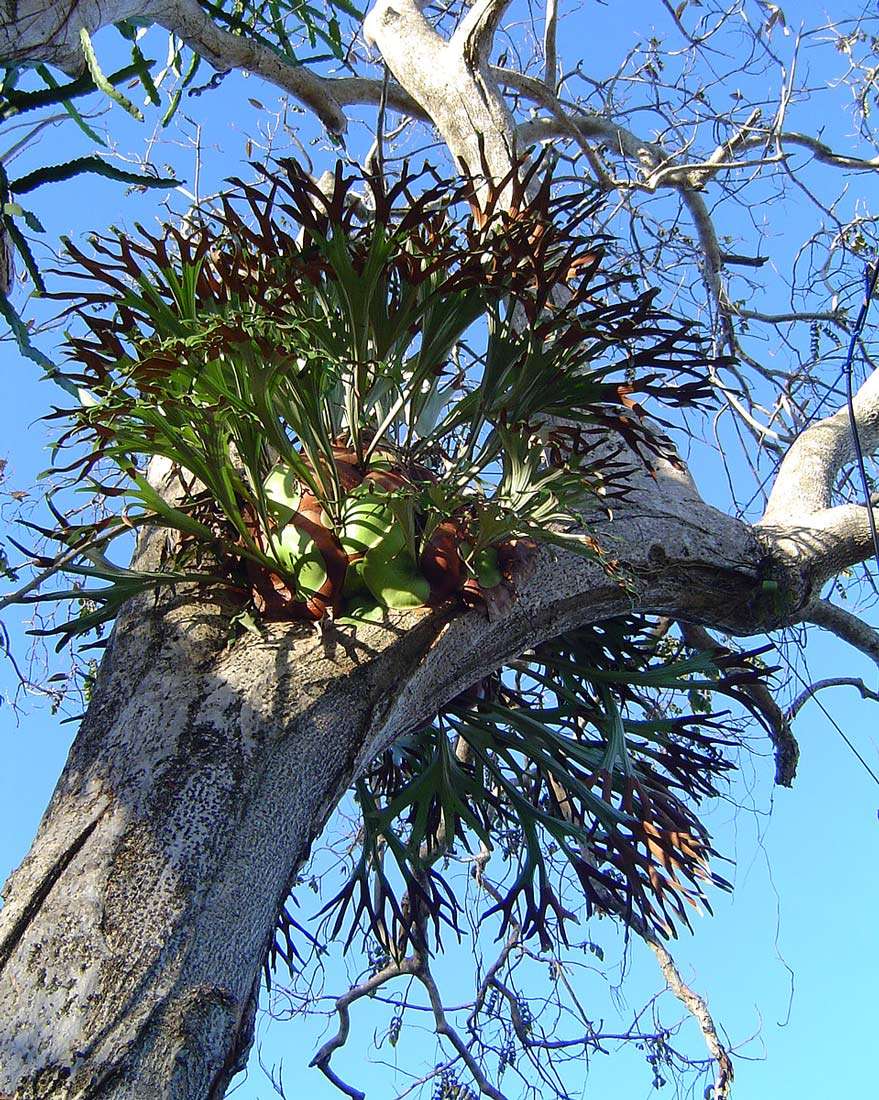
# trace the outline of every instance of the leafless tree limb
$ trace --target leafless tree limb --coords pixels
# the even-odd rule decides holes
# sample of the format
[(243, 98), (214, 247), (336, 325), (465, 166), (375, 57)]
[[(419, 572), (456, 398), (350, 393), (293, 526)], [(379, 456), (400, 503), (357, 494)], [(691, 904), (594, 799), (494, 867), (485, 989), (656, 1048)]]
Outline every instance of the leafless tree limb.
[(829, 688), (845, 686), (857, 688), (862, 699), (879, 702), (879, 693), (867, 687), (861, 678), (839, 677), (821, 679), (811, 684), (798, 695), (788, 708), (787, 716), (792, 721), (805, 704), (819, 692)]
[(661, 942), (651, 935), (645, 938), (656, 956), (661, 971), (670, 989), (691, 1014), (699, 1026), (708, 1049), (716, 1064), (716, 1071), (711, 1100), (726, 1100), (730, 1095), (734, 1077), (734, 1069), (729, 1053), (720, 1039), (715, 1023), (705, 1000), (684, 981), (671, 954)]
[(406, 975), (412, 976), (418, 973), (420, 962), (416, 956), (410, 956), (397, 962), (391, 961), (376, 973), (350, 989), (336, 1000), (336, 1008), (339, 1018), (339, 1026), (335, 1035), (325, 1042), (311, 1060), (310, 1066), (319, 1068), (333, 1084), (355, 1100), (362, 1099), (365, 1094), (346, 1084), (332, 1071), (330, 1064), (333, 1054), (346, 1044), (350, 1030), (350, 1006), (358, 1000), (369, 995), (394, 978)]
[(825, 628), (867, 656), (879, 666), (879, 631), (851, 612), (827, 600), (820, 599), (812, 602), (806, 607), (802, 615), (802, 620)]

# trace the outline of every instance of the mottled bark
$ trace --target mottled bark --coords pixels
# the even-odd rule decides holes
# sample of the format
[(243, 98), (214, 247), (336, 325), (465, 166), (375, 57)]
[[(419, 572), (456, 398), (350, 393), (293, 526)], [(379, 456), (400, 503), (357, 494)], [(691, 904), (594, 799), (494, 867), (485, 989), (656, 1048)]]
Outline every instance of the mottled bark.
[(304, 626), (273, 627), (262, 640), (249, 635), (230, 644), (228, 622), (215, 608), (185, 604), (160, 614), (138, 605), (121, 619), (102, 667), (98, 688), (30, 855), (6, 886), (0, 930), (0, 1095), (37, 1096), (218, 1097), (247, 1050), (261, 967), (280, 905), (316, 833), (350, 781), (358, 750), (395, 684), (406, 679), (439, 628), (440, 618), (423, 614), (403, 633), (372, 629), (347, 651)]

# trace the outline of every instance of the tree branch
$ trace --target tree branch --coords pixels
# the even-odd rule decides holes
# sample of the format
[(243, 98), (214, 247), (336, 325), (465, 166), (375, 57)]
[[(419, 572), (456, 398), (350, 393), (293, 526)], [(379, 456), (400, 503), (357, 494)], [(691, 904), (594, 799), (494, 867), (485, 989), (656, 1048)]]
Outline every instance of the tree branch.
[(684, 981), (670, 952), (659, 940), (645, 929), (641, 934), (655, 954), (661, 971), (670, 990), (692, 1015), (699, 1027), (708, 1050), (716, 1065), (715, 1078), (710, 1100), (726, 1100), (730, 1096), (734, 1075), (734, 1068), (728, 1052), (721, 1040), (706, 1001)]
[(474, 1081), (482, 1094), (488, 1096), (494, 1100), (507, 1100), (503, 1093), (499, 1092), (487, 1079), (467, 1045), (446, 1017), (439, 991), (429, 969), (426, 957), (422, 957), (416, 976), (426, 990), (434, 1014), (436, 1035), (447, 1038), (455, 1050), (465, 1063)]
[[(790, 448), (779, 469), (761, 524), (792, 523), (799, 517), (830, 509), (835, 479), (843, 467), (854, 460), (855, 454), (847, 409), (843, 407), (833, 414), (811, 425), (803, 431)], [(872, 455), (879, 447), (879, 370), (874, 370), (861, 386), (854, 398), (854, 414), (864, 455)]]
[(822, 627), (830, 631), (853, 647), (866, 655), (879, 666), (879, 631), (849, 611), (822, 598), (808, 604), (801, 616), (802, 620)]
[(787, 714), (789, 720), (793, 720), (805, 704), (817, 693), (828, 688), (844, 686), (855, 687), (859, 692), (862, 699), (879, 702), (879, 693), (867, 687), (861, 678), (835, 677), (817, 681), (811, 684), (798, 695), (788, 709)]
[(339, 1018), (339, 1025), (336, 1034), (324, 1043), (309, 1063), (311, 1067), (317, 1067), (339, 1089), (354, 1100), (364, 1100), (365, 1094), (342, 1081), (329, 1066), (334, 1052), (344, 1046), (347, 1041), (350, 1029), (350, 1005), (356, 1001), (373, 993), (388, 981), (400, 976), (417, 974), (419, 962), (415, 955), (396, 962), (392, 961), (376, 973), (350, 989), (336, 1000), (336, 1008)]
[[(383, 81), (362, 77), (323, 77), (302, 65), (291, 65), (271, 49), (250, 37), (235, 35), (219, 26), (195, 0), (145, 0), (138, 4), (131, 0), (71, 0), (65, 12), (60, 5), (46, 5), (43, 0), (19, 0), (15, 18), (0, 25), (0, 62), (31, 65), (46, 60), (75, 75), (85, 66), (78, 37), (83, 26), (91, 35), (104, 26), (132, 17), (157, 24), (176, 34), (219, 71), (238, 69), (255, 73), (290, 94), (315, 113), (332, 133), (343, 133), (348, 125), (343, 106), (381, 102)], [(387, 103), (394, 109), (420, 119), (428, 119), (425, 110), (394, 82), (388, 82)]]
[(498, 25), (511, 0), (475, 0), (452, 36), (451, 43), (452, 48), (458, 50), (475, 69), (487, 62)]
[(450, 40), (443, 39), (426, 20), (415, 0), (377, 0), (364, 22), (364, 37), (380, 49), (386, 64), (404, 90), (424, 108), (459, 164), (464, 165), (475, 175), (484, 170), (495, 178), (503, 178), (516, 160), (515, 130), (512, 116), (499, 91), (487, 58), (491, 35), (506, 4), (505, 0), (484, 0), (468, 13)]
[[(728, 1051), (720, 1039), (715, 1023), (705, 1000), (685, 983), (669, 951), (641, 918), (627, 910), (621, 901), (616, 898), (597, 880), (593, 880), (592, 886), (596, 907), (622, 919), (626, 927), (632, 929), (653, 951), (669, 988), (694, 1018), (701, 1032), (710, 1055), (717, 1065), (712, 1100), (725, 1100), (729, 1097), (734, 1075), (734, 1070)], [(581, 856), (591, 863), (591, 855), (581, 844)]]
[(193, 49), (218, 70), (239, 69), (256, 74), (288, 92), (313, 111), (331, 133), (340, 134), (346, 130), (347, 120), (340, 103), (332, 92), (330, 83), (303, 66), (293, 66), (287, 63), (274, 51), (246, 35), (236, 35), (220, 27), (196, 0), (153, 0), (144, 6), (146, 14), (168, 30), (178, 35)]
[(558, 0), (546, 0), (544, 24), (543, 50), (544, 58), (544, 82), (549, 90), (555, 94), (558, 80), (557, 41), (558, 7)]

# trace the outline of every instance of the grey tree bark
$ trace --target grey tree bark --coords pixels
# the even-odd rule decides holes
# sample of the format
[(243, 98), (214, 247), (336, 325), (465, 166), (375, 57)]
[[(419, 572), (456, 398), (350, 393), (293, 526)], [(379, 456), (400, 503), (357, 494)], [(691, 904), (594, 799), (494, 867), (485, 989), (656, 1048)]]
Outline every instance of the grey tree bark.
[[(29, 856), (5, 886), (0, 928), (0, 1099), (219, 1098), (248, 1053), (262, 966), (280, 908), (312, 842), (355, 775), (383, 747), (489, 671), (563, 629), (633, 611), (656, 613), (746, 636), (806, 618), (827, 576), (864, 558), (870, 551), (865, 509), (831, 506), (830, 486), (849, 456), (837, 416), (808, 429), (789, 453), (762, 523), (752, 527), (703, 503), (689, 475), (667, 462), (633, 478), (633, 492), (621, 508), (591, 516), (586, 528), (621, 565), (625, 586), (579, 556), (544, 546), (517, 585), (517, 600), (499, 618), (451, 609), (395, 614), (387, 625), (364, 628), (269, 625), (263, 637), (231, 638), (223, 609), (180, 594), (172, 603), (130, 605), (117, 622), (88, 712)], [(431, 118), (456, 157), (474, 167), (483, 149), (489, 171), (500, 177), (516, 155), (515, 129), (485, 50), (504, 5), (478, 0), (449, 41), (432, 30), (414, 0), (378, 0), (364, 27), (396, 78), (395, 96)], [(77, 34), (133, 13), (125, 0), (55, 4), (7, 0), (9, 15), (0, 32), (0, 57), (77, 65)], [(344, 123), (342, 104), (376, 97), (371, 82), (324, 82), (302, 70), (283, 78), (336, 129)], [(189, 26), (194, 39), (208, 35), (197, 4), (179, 0), (149, 0), (138, 7), (166, 26)], [(875, 444), (879, 389), (873, 380), (859, 394), (858, 415)]]

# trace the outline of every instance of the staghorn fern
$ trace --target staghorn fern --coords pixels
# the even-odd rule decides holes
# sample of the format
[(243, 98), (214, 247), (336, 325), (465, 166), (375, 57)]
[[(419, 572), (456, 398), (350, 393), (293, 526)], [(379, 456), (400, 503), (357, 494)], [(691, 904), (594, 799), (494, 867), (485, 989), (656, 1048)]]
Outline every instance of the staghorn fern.
[[(120, 490), (106, 481), (110, 465), (123, 477), (128, 523), (176, 528), (182, 566), (196, 543), (211, 550), (229, 587), (249, 591), (262, 618), (317, 618), (367, 589), (374, 604), (403, 607), (467, 593), (477, 600), (505, 574), (503, 551), (517, 540), (560, 541), (594, 555), (594, 544), (567, 535), (593, 492), (613, 493), (618, 468), (610, 459), (590, 457), (594, 433), (611, 428), (642, 450), (666, 446), (640, 416), (633, 392), (676, 406), (706, 398), (701, 347), (686, 325), (655, 310), (651, 291), (620, 299), (626, 279), (600, 275), (601, 242), (576, 230), (593, 206), (552, 197), (548, 177), (513, 212), (476, 210), (472, 187), (406, 174), (387, 191), (369, 176), (360, 179), (375, 217), (361, 224), (350, 196), (357, 179), (338, 170), (327, 196), (291, 161), (222, 197), (221, 210), (188, 232), (170, 226), (162, 237), (143, 230), (97, 241), (93, 258), (67, 243), (79, 289), (56, 294), (90, 331), (70, 338), (65, 384), (89, 396), (83, 405), (53, 414), (69, 422), (55, 453), (89, 444), (66, 468), (98, 492)], [(157, 455), (193, 476), (202, 489), (188, 504), (164, 505), (139, 471)], [(373, 546), (345, 549), (353, 494), (361, 493), (383, 534)], [(85, 525), (63, 531), (66, 548), (95, 534)], [(90, 594), (115, 610), (112, 575), (108, 587)], [(296, 502), (292, 508), (269, 488), (281, 479)], [(565, 287), (566, 303), (547, 307), (555, 290)], [(75, 621), (59, 628), (65, 636), (78, 630)]]
[[(617, 493), (620, 467), (592, 444), (611, 430), (645, 453), (663, 451), (667, 444), (643, 418), (636, 396), (674, 407), (705, 399), (704, 355), (689, 327), (655, 309), (651, 291), (631, 294), (629, 280), (600, 272), (603, 241), (579, 233), (593, 206), (567, 196), (553, 198), (549, 179), (524, 178), (512, 208), (473, 205), (473, 187), (405, 173), (390, 189), (338, 169), (327, 194), (290, 161), (223, 195), (219, 210), (194, 227), (97, 239), (93, 257), (68, 242), (74, 288), (54, 294), (85, 330), (69, 336), (64, 380), (83, 400), (51, 415), (65, 425), (56, 443), (56, 466), (89, 491), (123, 502), (122, 514), (93, 524), (64, 522), (53, 536), (73, 557), (74, 587), (27, 598), (86, 600), (87, 613), (57, 628), (62, 641), (105, 624), (134, 592), (185, 582), (222, 588), (264, 620), (351, 616), (454, 598), (472, 602), (512, 599), (510, 557), (536, 541), (561, 541), (600, 557), (595, 541), (572, 534), (595, 491)], [(716, 795), (731, 764), (717, 714), (658, 715), (650, 693), (663, 690), (701, 698), (721, 692), (748, 702), (719, 654), (662, 660), (650, 646), (640, 619), (575, 630), (537, 649), (452, 704), (434, 723), (405, 737), (379, 758), (357, 784), (364, 840), (349, 881), (323, 910), (332, 934), (366, 929), (394, 952), (426, 945), (426, 928), (459, 927), (460, 903), (438, 865), (455, 846), (504, 848), (511, 881), (495, 898), (502, 930), (513, 924), (544, 943), (571, 918), (557, 884), (561, 866), (572, 870), (588, 900), (668, 936), (722, 879), (710, 867), (712, 843), (696, 812), (700, 799)], [(120, 569), (89, 558), (86, 549), (133, 528), (169, 528), (176, 540), (161, 574)], [(189, 490), (170, 503), (144, 477), (145, 464), (156, 455), (174, 464)], [(360, 222), (353, 186), (364, 187), (373, 218)]]
[(515, 924), (523, 940), (537, 935), (544, 950), (574, 917), (563, 901), (564, 868), (571, 868), (588, 903), (666, 937), (690, 922), (689, 912), (700, 904), (710, 910), (706, 887), (730, 887), (708, 864), (716, 854), (696, 810), (702, 801), (718, 795), (734, 763), (729, 754), (740, 742), (723, 728), (724, 713), (665, 713), (657, 707), (658, 692), (667, 701), (695, 690), (750, 706), (747, 687), (769, 671), (758, 666), (759, 651), (732, 659), (725, 650), (667, 658), (658, 653), (648, 620), (628, 617), (575, 630), (541, 646), (455, 700), (433, 723), (402, 738), (376, 760), (354, 789), (362, 814), (359, 851), (345, 885), (322, 909), (325, 933), (332, 939), (348, 924), (347, 943), (358, 933), (374, 937), (396, 955), (424, 948), (430, 924), (438, 941), (443, 923), (460, 935), (461, 902), (439, 865), (457, 850), (500, 860), (507, 879), (483, 917), (500, 914), (499, 938)]

